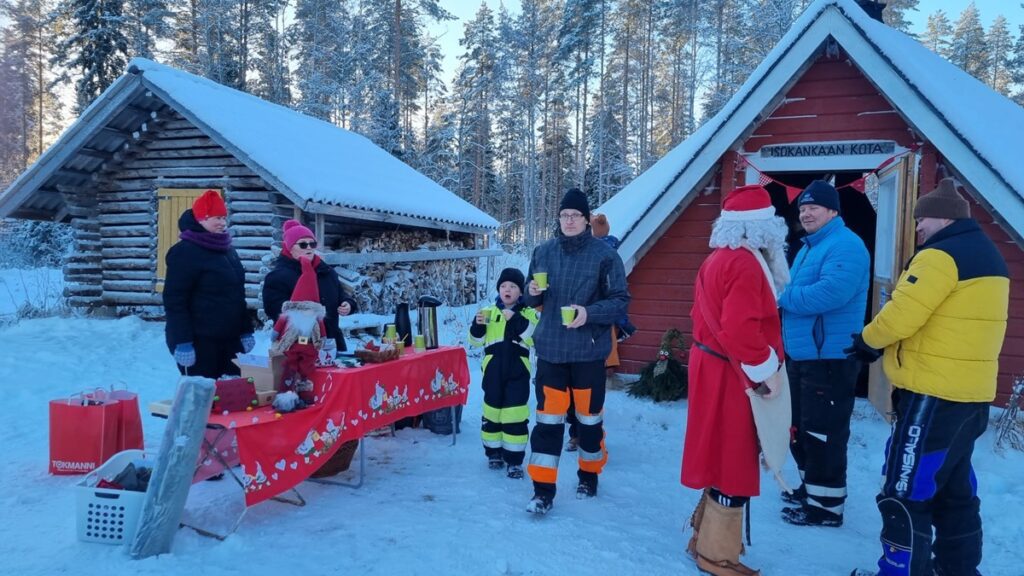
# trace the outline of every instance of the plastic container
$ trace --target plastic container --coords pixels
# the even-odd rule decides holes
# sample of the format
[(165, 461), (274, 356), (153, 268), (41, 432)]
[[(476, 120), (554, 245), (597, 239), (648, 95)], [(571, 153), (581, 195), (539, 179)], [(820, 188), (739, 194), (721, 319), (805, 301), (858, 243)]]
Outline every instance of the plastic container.
[(119, 452), (77, 484), (77, 512), (76, 519), (78, 539), (83, 541), (111, 544), (128, 544), (134, 537), (145, 493), (141, 492), (95, 487), (101, 479), (112, 480), (132, 462), (138, 460), (147, 460), (143, 450), (133, 450)]

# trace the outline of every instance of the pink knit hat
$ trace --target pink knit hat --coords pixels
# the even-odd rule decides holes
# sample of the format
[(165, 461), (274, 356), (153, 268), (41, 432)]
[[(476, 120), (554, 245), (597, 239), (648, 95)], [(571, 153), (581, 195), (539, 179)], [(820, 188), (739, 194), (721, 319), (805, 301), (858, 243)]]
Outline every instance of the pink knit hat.
[(293, 245), (302, 238), (315, 238), (314, 233), (308, 228), (295, 219), (289, 219), (283, 225), (283, 246), (285, 251), (290, 252)]

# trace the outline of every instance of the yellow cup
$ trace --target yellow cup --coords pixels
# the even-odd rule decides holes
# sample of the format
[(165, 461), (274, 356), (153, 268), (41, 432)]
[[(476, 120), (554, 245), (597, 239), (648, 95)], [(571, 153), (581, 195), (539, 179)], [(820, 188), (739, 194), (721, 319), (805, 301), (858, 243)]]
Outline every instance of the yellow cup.
[(537, 285), (538, 289), (542, 290), (546, 290), (548, 287), (548, 274), (545, 272), (536, 272), (533, 274), (533, 278)]
[(425, 335), (414, 335), (414, 347), (417, 352), (425, 351)]
[(396, 345), (399, 355), (400, 355), (404, 354), (405, 348), (405, 342), (402, 340), (398, 340), (395, 345)]
[(490, 314), (489, 310), (485, 309), (483, 309), (479, 311), (479, 312), (482, 318), (482, 323), (487, 325), (490, 321)]
[(396, 339), (397, 335), (396, 328), (395, 324), (386, 324), (385, 338), (389, 341), (393, 341), (392, 342)]
[(566, 326), (570, 324), (574, 321), (576, 316), (576, 311), (574, 307), (568, 306), (562, 306), (561, 309), (561, 314), (562, 324)]

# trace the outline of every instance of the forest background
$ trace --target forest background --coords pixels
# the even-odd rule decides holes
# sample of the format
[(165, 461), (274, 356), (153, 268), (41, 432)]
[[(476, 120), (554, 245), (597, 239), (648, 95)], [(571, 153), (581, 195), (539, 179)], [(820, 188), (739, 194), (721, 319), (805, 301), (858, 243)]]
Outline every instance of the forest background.
[[(469, 0), (0, 0), (0, 191), (41, 154), (95, 97), (123, 73), (131, 56), (151, 58), (355, 131), (498, 219), (498, 240), (511, 250), (528, 249), (548, 236), (561, 193), (571, 185), (584, 189), (594, 205), (604, 202), (721, 109), (811, 0), (522, 0), (511, 4), (484, 2), (459, 27), (449, 7)], [(1024, 24), (996, 13), (986, 24), (973, 1), (957, 15), (939, 9), (928, 13), (925, 28), (913, 30), (911, 21), (925, 8), (916, 0), (890, 0), (883, 16), (887, 24), (909, 34), (1000, 93), (1024, 105)], [(0, 266), (58, 266), (66, 232), (57, 225), (30, 222), (1, 222)], [(454, 43), (444, 35), (459, 34), (454, 70), (444, 64)], [(1011, 15), (1024, 13), (1024, 3), (1015, 0), (998, 3)]]

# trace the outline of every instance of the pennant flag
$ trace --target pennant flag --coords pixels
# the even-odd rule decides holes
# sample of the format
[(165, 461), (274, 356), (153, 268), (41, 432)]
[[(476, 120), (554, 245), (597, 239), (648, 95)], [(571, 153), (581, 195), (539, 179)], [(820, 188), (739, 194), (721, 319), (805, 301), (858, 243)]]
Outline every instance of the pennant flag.
[(847, 186), (861, 193), (865, 193), (865, 178), (862, 177), (854, 181), (847, 184)]
[(761, 186), (766, 186), (775, 181), (771, 177), (765, 174), (758, 171), (759, 176), (757, 184)]
[(802, 188), (785, 185), (786, 193), (789, 203), (791, 203), (799, 196), (802, 191)]

